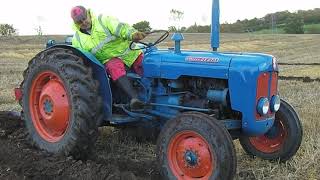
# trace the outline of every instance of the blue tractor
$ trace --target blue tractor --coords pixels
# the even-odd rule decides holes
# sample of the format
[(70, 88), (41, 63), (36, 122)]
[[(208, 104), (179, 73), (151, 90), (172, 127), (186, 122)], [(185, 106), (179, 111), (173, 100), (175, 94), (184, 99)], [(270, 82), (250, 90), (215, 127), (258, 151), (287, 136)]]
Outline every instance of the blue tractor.
[[(164, 179), (232, 179), (236, 172), (236, 154), (232, 140), (239, 139), (242, 146), (247, 153), (264, 159), (285, 161), (291, 158), (297, 151), (300, 146), (302, 137), (302, 127), (298, 116), (294, 109), (285, 101), (280, 98), (278, 92), (278, 67), (276, 59), (271, 55), (255, 53), (242, 53), (218, 52), (219, 42), (219, 0), (213, 0), (212, 11), (212, 26), (211, 41), (212, 51), (186, 51), (180, 49), (180, 43), (183, 38), (182, 34), (176, 33), (171, 37), (175, 44), (174, 48), (164, 49), (156, 49), (155, 44), (141, 43), (144, 48), (143, 77), (130, 72), (126, 75), (132, 79), (134, 88), (139, 92), (139, 98), (148, 105), (141, 111), (132, 111), (128, 108), (129, 100), (120, 89), (111, 82), (103, 66), (91, 53), (72, 47), (69, 42), (63, 43), (48, 42), (47, 48), (32, 59), (23, 74), (24, 78), (20, 88), (15, 90), (23, 110), (22, 114), (31, 142), (39, 148), (55, 154), (72, 155), (76, 158), (88, 158), (97, 138), (99, 126), (132, 127), (139, 131), (146, 132), (150, 129), (157, 138), (157, 155), (160, 172)], [(163, 40), (168, 35), (166, 31), (157, 43)]]

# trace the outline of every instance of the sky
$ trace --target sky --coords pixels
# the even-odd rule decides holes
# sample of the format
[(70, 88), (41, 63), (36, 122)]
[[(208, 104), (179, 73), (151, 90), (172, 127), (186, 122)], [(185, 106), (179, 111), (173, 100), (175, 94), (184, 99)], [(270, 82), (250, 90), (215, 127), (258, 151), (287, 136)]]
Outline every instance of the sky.
[[(148, 21), (153, 29), (165, 29), (173, 25), (182, 27), (183, 26), (187, 27), (194, 24), (195, 22), (199, 25), (207, 25), (211, 24), (211, 8), (212, 0), (158, 0), (156, 1), (150, 0), (62, 0), (7, 0), (0, 7), (0, 24), (10, 24), (18, 30), (19, 35), (32, 35), (37, 34), (37, 27), (41, 26), (42, 31), (44, 35), (61, 34), (72, 34), (72, 20), (70, 16), (70, 10), (73, 6), (82, 5), (93, 10), (97, 14), (104, 13), (102, 14), (113, 16), (117, 18), (122, 22), (133, 24), (144, 20)], [(304, 10), (320, 8), (320, 0), (240, 0), (220, 0), (220, 23), (227, 22), (232, 23), (238, 20), (250, 19), (255, 17), (260, 18), (269, 13), (287, 10), (291, 12), (299, 10)], [(178, 23), (172, 20), (170, 13), (170, 9), (176, 9), (184, 13), (183, 19)]]

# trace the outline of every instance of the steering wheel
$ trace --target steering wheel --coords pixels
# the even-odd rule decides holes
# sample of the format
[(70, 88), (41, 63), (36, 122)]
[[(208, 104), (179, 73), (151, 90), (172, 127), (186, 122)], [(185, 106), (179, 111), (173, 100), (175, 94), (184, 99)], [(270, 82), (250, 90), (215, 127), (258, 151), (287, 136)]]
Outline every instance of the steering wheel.
[[(165, 40), (169, 35), (169, 31), (163, 30), (154, 30), (156, 31), (146, 32), (147, 36), (148, 35), (155, 33), (163, 33), (155, 42), (151, 43), (144, 42), (142, 41), (134, 42), (132, 41), (129, 46), (129, 49), (132, 50), (137, 50), (146, 49), (156, 45)], [(144, 46), (142, 47), (135, 48), (135, 44), (141, 44)]]

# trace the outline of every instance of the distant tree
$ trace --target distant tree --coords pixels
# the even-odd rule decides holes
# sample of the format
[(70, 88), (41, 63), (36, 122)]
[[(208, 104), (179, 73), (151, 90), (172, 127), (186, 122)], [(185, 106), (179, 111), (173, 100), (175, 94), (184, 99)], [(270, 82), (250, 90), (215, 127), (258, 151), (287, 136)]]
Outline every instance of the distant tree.
[(198, 32), (201, 33), (210, 33), (211, 31), (211, 26), (210, 25), (206, 25), (202, 26), (200, 24), (198, 27)]
[(186, 32), (189, 33), (198, 33), (198, 26), (196, 22), (195, 21), (194, 25), (191, 25), (191, 26), (187, 28)]
[(181, 27), (181, 30), (179, 31), (184, 32), (188, 29), (185, 27)]
[(17, 30), (12, 26), (14, 25), (4, 24), (0, 24), (0, 35), (5, 36), (11, 36), (16, 34), (17, 32)]
[(174, 26), (169, 26), (168, 29), (169, 32), (177, 32), (177, 28)]
[(292, 13), (291, 13), (287, 10), (285, 11), (283, 11), (274, 13), (275, 18), (276, 16), (277, 24), (285, 24), (290, 17)]
[(187, 28), (185, 27), (181, 27), (179, 31), (176, 27), (177, 26), (169, 26), (168, 29), (169, 32), (178, 32), (176, 31), (182, 32), (186, 32), (187, 30)]
[(183, 19), (184, 13), (185, 12), (175, 9), (171, 9), (170, 12), (170, 19), (172, 19), (173, 20), (175, 24), (174, 27), (175, 25), (175, 30), (181, 32), (180, 24), (182, 19)]
[(148, 21), (141, 21), (137, 23), (132, 26), (139, 31), (144, 32), (146, 32), (151, 31), (152, 27), (151, 29), (150, 24)]
[(304, 32), (304, 22), (303, 17), (298, 14), (295, 14), (295, 13), (291, 15), (288, 19), (286, 24), (285, 25), (284, 30), (286, 33), (293, 34), (303, 34)]
[(43, 34), (42, 28), (39, 24), (39, 26), (35, 28), (36, 32), (38, 36), (42, 36)]
[(305, 10), (299, 10), (298, 13), (299, 15), (303, 16), (304, 20), (304, 23), (309, 24), (316, 24), (320, 23), (320, 8), (316, 8), (312, 10), (303, 11)]
[(266, 14), (263, 18), (246, 19), (241, 21), (239, 20), (234, 23), (228, 23), (226, 22), (221, 24), (220, 29), (221, 27), (221, 32), (227, 32), (238, 33), (247, 32), (258, 31), (266, 29), (270, 29), (270, 25), (273, 28), (279, 28), (284, 29), (286, 26), (287, 30), (286, 33), (303, 33), (302, 24), (307, 25), (316, 24), (311, 29), (312, 32), (317, 32), (316, 27), (320, 22), (320, 8), (316, 8), (312, 10), (299, 10), (295, 13), (292, 13), (287, 10), (274, 13)]

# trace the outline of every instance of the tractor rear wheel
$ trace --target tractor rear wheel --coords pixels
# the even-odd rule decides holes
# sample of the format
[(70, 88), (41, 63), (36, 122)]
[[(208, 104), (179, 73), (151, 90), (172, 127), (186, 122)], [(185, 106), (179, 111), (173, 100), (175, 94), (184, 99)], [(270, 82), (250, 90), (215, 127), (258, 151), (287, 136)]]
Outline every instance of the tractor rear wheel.
[(230, 135), (223, 125), (219, 123), (216, 119), (205, 114), (196, 112), (188, 112), (180, 115), (174, 119), (167, 122), (163, 128), (158, 138), (157, 147), (157, 156), (159, 164), (160, 172), (164, 179), (197, 179), (201, 180), (214, 179), (224, 179), (228, 180), (233, 178), (236, 172), (236, 158), (235, 149)]
[(275, 121), (273, 127), (265, 134), (261, 136), (253, 137), (241, 137), (240, 142), (243, 148), (248, 154), (269, 160), (278, 160), (278, 159), (282, 162), (286, 161), (295, 155), (300, 146), (302, 139), (303, 132), (301, 123), (297, 114), (293, 108), (289, 104), (282, 99), (279, 111), (275, 115)]
[(86, 159), (90, 154), (98, 135), (97, 123), (102, 104), (101, 99), (98, 94), (98, 82), (93, 79), (91, 68), (85, 65), (83, 59), (78, 56), (71, 51), (61, 48), (52, 48), (41, 53), (30, 61), (28, 67), (24, 73), (24, 80), (22, 86), (23, 97), (22, 98), (23, 118), (25, 122), (28, 133), (32, 143), (39, 148), (45, 150), (50, 153), (66, 155), (71, 155), (78, 159)]

